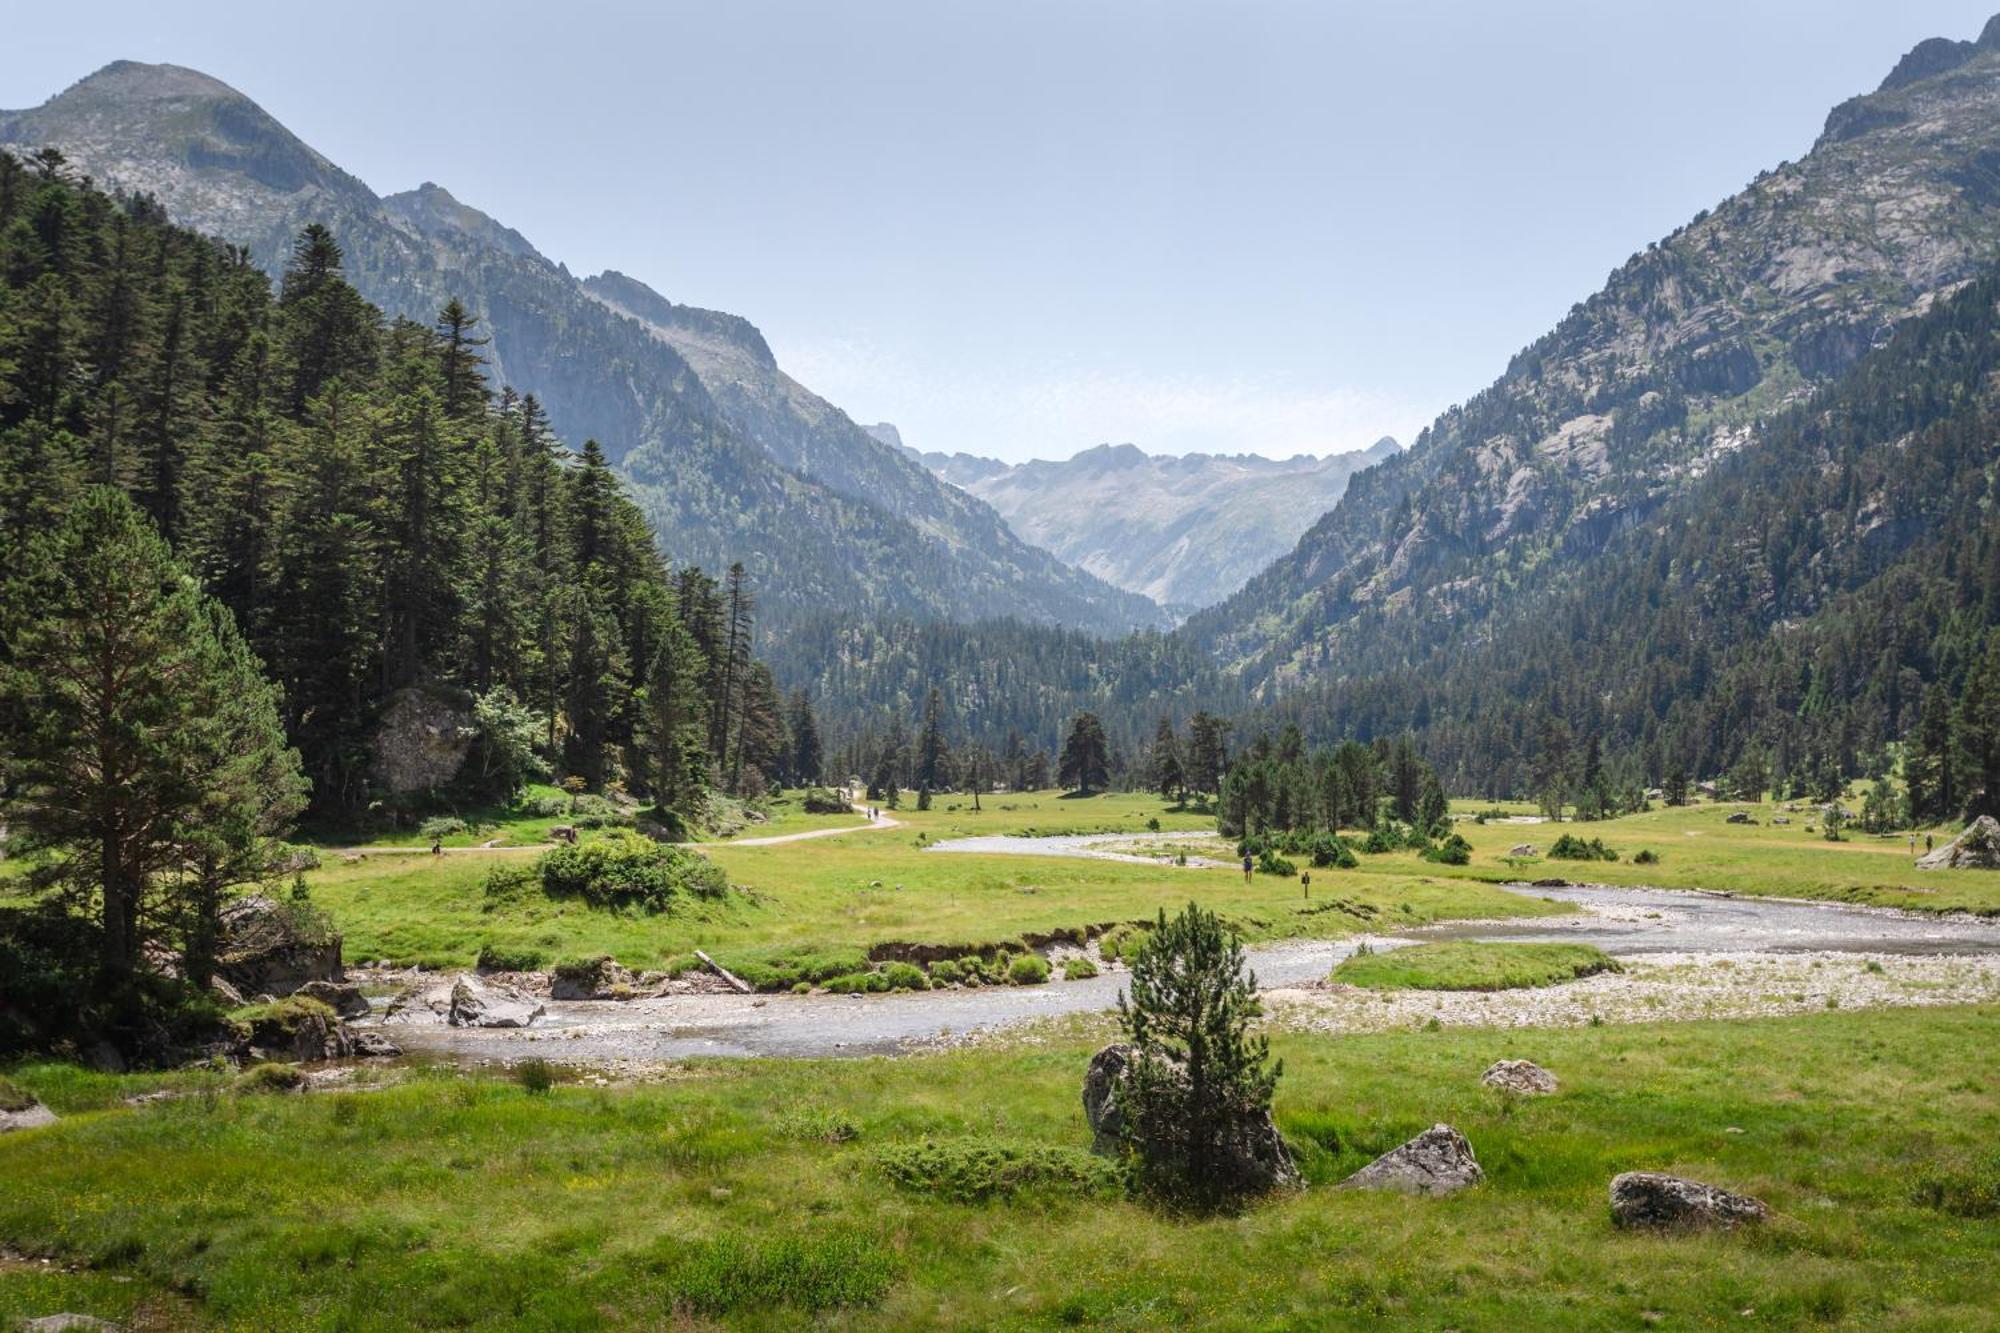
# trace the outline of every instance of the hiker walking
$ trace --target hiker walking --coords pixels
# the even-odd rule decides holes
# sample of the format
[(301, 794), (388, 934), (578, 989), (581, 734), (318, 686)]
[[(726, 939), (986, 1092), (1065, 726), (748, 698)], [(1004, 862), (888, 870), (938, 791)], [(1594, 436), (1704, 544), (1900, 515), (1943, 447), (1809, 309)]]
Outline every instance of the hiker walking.
[(1254, 863), (1252, 857), (1246, 853), (1242, 861), (1242, 867), (1246, 884), (1250, 883), (1252, 878)]

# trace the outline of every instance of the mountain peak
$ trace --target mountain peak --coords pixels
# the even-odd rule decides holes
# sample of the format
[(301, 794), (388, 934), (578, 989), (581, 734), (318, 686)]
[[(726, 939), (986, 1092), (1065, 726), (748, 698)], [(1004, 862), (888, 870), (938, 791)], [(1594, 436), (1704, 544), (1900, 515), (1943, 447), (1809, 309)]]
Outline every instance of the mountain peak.
[(116, 60), (71, 85), (46, 105), (51, 107), (67, 100), (101, 100), (132, 104), (182, 100), (249, 99), (228, 84), (198, 70), (174, 64)]
[(548, 262), (525, 237), (478, 209), (462, 203), (445, 188), (426, 180), (415, 189), (385, 197), (381, 203), (393, 215), (435, 239), (439, 233), (467, 237), (514, 256), (544, 263)]
[(612, 268), (583, 280), (583, 290), (599, 302), (654, 327), (665, 336), (671, 333), (714, 339), (735, 348), (764, 369), (776, 369), (776, 360), (761, 332), (748, 319), (735, 315), (674, 303), (643, 282)]

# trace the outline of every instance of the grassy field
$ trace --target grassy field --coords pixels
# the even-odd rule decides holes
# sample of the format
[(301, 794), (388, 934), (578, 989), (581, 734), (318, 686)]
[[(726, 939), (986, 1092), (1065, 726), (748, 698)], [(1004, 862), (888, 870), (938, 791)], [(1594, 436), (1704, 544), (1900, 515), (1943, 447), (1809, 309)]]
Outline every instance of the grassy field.
[(1334, 966), (1331, 981), (1378, 990), (1494, 991), (1548, 986), (1617, 969), (1617, 964), (1599, 948), (1581, 944), (1449, 942), (1352, 955)]
[[(79, 1269), (0, 1261), (0, 1319), (69, 1308), (152, 1328), (214, 1323), (263, 1328), (734, 1326), (789, 1330), (818, 1317), (839, 1328), (1332, 1328), (1386, 1321), (1421, 1328), (1810, 1327), (1980, 1329), (2000, 1323), (2000, 1219), (1990, 1214), (2000, 1109), (1987, 1052), (2000, 1010), (1820, 1014), (1791, 1020), (1530, 1032), (1453, 1031), (1337, 1039), (1279, 1036), (1278, 1117), (1314, 1187), (1228, 1219), (1177, 1221), (1115, 1197), (1078, 1151), (1087, 1141), (1076, 1090), (1095, 1034), (894, 1061), (694, 1063), (637, 1088), (562, 1085), (538, 1097), (509, 1082), (432, 1071), (388, 1090), (284, 1096), (199, 1095), (199, 1075), (172, 1076), (188, 1099), (125, 1110), (115, 1098), (156, 1082), (29, 1066), (13, 1076), (70, 1116), (54, 1128), (0, 1138), (0, 1248)], [(1632, 1236), (1610, 1226), (1605, 1187), (1618, 1170), (1675, 1170), (1761, 1195), (1778, 1215), (1763, 1232), (1719, 1237)], [(1325, 1186), (1438, 1119), (1468, 1134), (1490, 1178), (1447, 1201), (1339, 1192)], [(1478, 1086), (1480, 1070), (1497, 1057), (1532, 1057), (1562, 1078), (1557, 1096), (1519, 1101)], [(905, 1189), (912, 1164), (958, 1163), (952, 1198)]]
[[(924, 851), (922, 841), (974, 832), (1000, 832), (1055, 818), (1043, 810), (996, 809), (911, 813), (905, 827), (764, 847), (717, 845), (706, 849), (743, 891), (720, 903), (689, 903), (663, 914), (594, 910), (577, 903), (536, 898), (492, 907), (482, 891), (490, 867), (538, 854), (527, 850), (330, 862), (309, 878), (313, 896), (345, 933), (348, 958), (441, 966), (468, 966), (484, 947), (545, 962), (608, 952), (633, 968), (661, 967), (699, 947), (729, 960), (775, 948), (862, 948), (893, 942), (981, 945), (1019, 937), (1153, 917), (1195, 898), (1224, 915), (1248, 938), (1333, 936), (1392, 923), (1410, 925), (1448, 917), (1519, 916), (1564, 910), (1481, 884), (1412, 870), (1352, 879), (1317, 889), (1308, 903), (1294, 880), (1259, 875), (1247, 886), (1239, 872), (1052, 857), (974, 856)], [(1071, 825), (1120, 823), (1140, 830), (1160, 809), (1121, 799), (1072, 804)]]

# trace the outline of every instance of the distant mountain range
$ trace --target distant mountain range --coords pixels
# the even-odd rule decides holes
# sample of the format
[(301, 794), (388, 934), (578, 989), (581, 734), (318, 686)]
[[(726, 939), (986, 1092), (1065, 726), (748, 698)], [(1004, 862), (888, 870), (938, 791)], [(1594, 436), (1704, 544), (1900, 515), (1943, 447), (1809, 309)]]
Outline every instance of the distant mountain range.
[(1304, 455), (1278, 461), (1254, 455), (1151, 456), (1132, 444), (1096, 446), (1061, 462), (1039, 460), (1017, 465), (960, 453), (919, 453), (903, 442), (893, 426), (879, 425), (870, 430), (918, 458), (936, 475), (992, 505), (1020, 537), (1095, 575), (1183, 615), (1222, 600), (1291, 548), (1315, 520), (1338, 503), (1352, 475), (1398, 453), (1396, 441), (1385, 437), (1368, 449), (1320, 458)]
[(117, 61), (33, 110), (0, 113), (0, 142), (24, 149), (54, 146), (103, 185), (156, 198), (175, 221), (240, 244), (266, 272), (281, 273), (299, 229), (313, 220), (329, 226), (346, 252), (347, 277), (384, 311), (428, 323), (454, 295), (488, 323), (493, 378), (540, 397), (559, 433), (574, 446), (595, 437), (622, 469), (670, 557), (715, 568), (742, 560), (758, 586), (765, 623), (780, 626), (829, 611), (913, 618), (999, 615), (1109, 635), (1165, 621), (1153, 603), (1073, 568), (1014, 535), (991, 507), (938, 480), (783, 373), (757, 329), (742, 317), (677, 305), (617, 271), (581, 281), (515, 231), (431, 184), (385, 198), (311, 148), (241, 93), (193, 69)]

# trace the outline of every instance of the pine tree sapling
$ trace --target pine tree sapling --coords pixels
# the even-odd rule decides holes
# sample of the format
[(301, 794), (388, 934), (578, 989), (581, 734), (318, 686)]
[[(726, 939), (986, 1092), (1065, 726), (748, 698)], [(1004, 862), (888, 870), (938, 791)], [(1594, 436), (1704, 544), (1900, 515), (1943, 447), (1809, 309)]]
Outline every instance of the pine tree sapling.
[(1271, 1097), (1283, 1066), (1269, 1059), (1267, 1039), (1249, 1031), (1262, 1012), (1239, 942), (1213, 914), (1193, 903), (1171, 920), (1163, 913), (1133, 962), (1130, 993), (1120, 995), (1119, 1016), (1133, 1048), (1127, 1083), (1121, 1095), (1122, 1131), (1134, 1158), (1141, 1187), (1156, 1199), (1176, 1205), (1210, 1209), (1298, 1178), (1270, 1119)]

